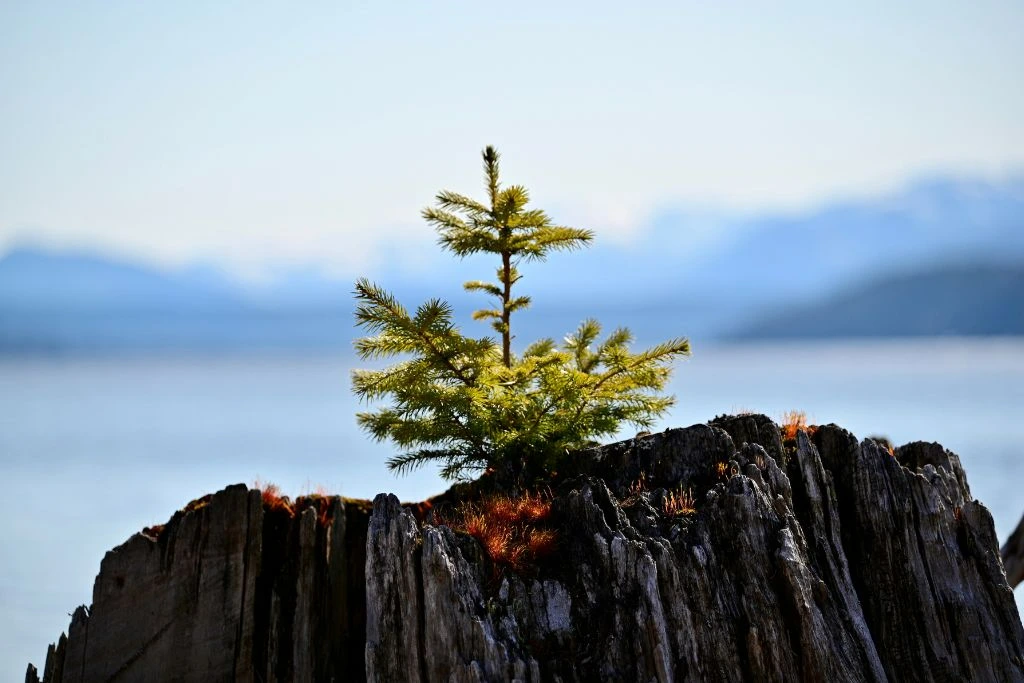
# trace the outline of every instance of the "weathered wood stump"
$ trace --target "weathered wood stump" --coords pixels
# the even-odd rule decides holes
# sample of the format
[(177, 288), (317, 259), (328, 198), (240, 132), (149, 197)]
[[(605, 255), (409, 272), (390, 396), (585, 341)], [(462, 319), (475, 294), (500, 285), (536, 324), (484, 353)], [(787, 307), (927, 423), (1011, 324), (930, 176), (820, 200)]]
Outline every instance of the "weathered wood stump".
[[(173, 520), (158, 540), (136, 537), (104, 559), (90, 611), (76, 612), (71, 631), (49, 654), (43, 681), (144, 680), (173, 680), (580, 681), (830, 680), (835, 681), (1024, 681), (1024, 634), (987, 509), (972, 498), (957, 456), (934, 444), (915, 443), (890, 451), (831, 425), (784, 443), (777, 426), (763, 416), (740, 416), (639, 438), (583, 452), (555, 483), (547, 523), (557, 534), (557, 551), (528, 566), (504, 566), (447, 516), (432, 519), (382, 493), (369, 514), (339, 502), (318, 518), (311, 509), (286, 520), (261, 508), (258, 495), (234, 487), (214, 496), (208, 506)], [(685, 489), (693, 493), (693, 509), (676, 504)], [(40, 680), (31, 666), (26, 680)]]

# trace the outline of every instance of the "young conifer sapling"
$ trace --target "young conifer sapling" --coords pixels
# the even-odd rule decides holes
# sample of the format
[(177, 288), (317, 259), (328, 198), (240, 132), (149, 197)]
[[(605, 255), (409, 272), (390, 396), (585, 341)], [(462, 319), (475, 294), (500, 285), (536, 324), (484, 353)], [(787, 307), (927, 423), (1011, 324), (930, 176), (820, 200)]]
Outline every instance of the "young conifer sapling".
[(473, 319), (490, 321), (500, 340), (464, 336), (453, 324), (451, 305), (439, 299), (428, 300), (411, 313), (388, 292), (365, 279), (356, 281), (356, 321), (369, 335), (354, 342), (360, 359), (400, 358), (400, 362), (380, 370), (355, 370), (352, 375), (353, 391), (366, 402), (390, 399), (386, 405), (357, 414), (358, 424), (377, 440), (390, 440), (405, 451), (389, 459), (388, 466), (400, 473), (429, 462), (440, 462), (443, 476), (454, 480), (488, 468), (518, 479), (541, 477), (556, 467), (558, 460), (598, 438), (614, 434), (624, 422), (648, 429), (675, 402), (673, 397), (659, 394), (669, 380), (673, 361), (690, 353), (689, 341), (679, 337), (634, 354), (629, 348), (634, 338), (626, 328), (618, 328), (600, 342), (601, 326), (589, 318), (559, 346), (551, 339), (537, 340), (517, 355), (512, 348), (512, 316), (530, 305), (530, 298), (513, 292), (521, 277), (517, 266), (526, 261), (544, 261), (550, 252), (582, 248), (594, 238), (591, 231), (554, 224), (543, 210), (527, 208), (529, 197), (524, 186), (501, 186), (498, 151), (489, 146), (482, 152), (487, 198), (483, 203), (456, 192), (442, 191), (436, 197), (436, 205), (423, 210), (423, 218), (437, 230), (441, 247), (461, 257), (484, 252), (497, 257), (496, 281), (467, 281), (464, 288), (492, 296), (495, 306), (474, 312)]

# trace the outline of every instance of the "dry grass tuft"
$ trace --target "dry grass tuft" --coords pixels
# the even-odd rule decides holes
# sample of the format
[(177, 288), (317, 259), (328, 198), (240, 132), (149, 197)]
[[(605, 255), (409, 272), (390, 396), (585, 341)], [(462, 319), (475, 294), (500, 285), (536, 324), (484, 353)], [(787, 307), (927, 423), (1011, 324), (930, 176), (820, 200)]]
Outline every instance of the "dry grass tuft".
[(282, 495), (280, 487), (275, 484), (258, 479), (253, 482), (252, 488), (261, 491), (261, 497), (265, 512), (286, 514), (290, 518), (294, 518), (304, 510), (311, 507), (316, 510), (318, 523), (322, 526), (327, 526), (331, 521), (331, 510), (334, 497), (328, 494), (323, 486), (318, 486), (313, 493), (299, 496), (293, 501), (287, 496)]
[[(331, 521), (330, 512), (334, 498), (322, 492), (323, 488), (318, 488), (315, 493), (305, 496), (300, 496), (293, 502), (286, 496), (282, 495), (279, 487), (275, 484), (258, 480), (253, 482), (252, 488), (260, 491), (264, 510), (268, 512), (280, 512), (285, 514), (290, 518), (294, 518), (296, 514), (309, 507), (315, 507), (319, 524), (326, 527)], [(213, 494), (207, 494), (191, 501), (182, 508), (181, 513), (187, 513), (194, 512), (207, 507), (212, 499)], [(155, 539), (164, 532), (166, 524), (143, 527), (142, 534)]]
[(532, 524), (538, 524), (544, 522), (550, 517), (551, 511), (551, 500), (549, 495), (533, 494), (527, 493), (517, 500), (517, 509), (519, 520)]
[(284, 512), (290, 517), (294, 517), (295, 511), (288, 497), (282, 495), (279, 487), (275, 484), (267, 482), (263, 483), (258, 480), (254, 482), (253, 487), (260, 490), (263, 505), (265, 510), (271, 512)]
[(688, 516), (696, 513), (696, 502), (691, 489), (684, 490), (681, 485), (676, 491), (669, 491), (666, 496), (663, 505), (663, 510), (666, 515), (670, 517)]
[(482, 510), (488, 517), (498, 523), (510, 524), (515, 523), (518, 519), (519, 506), (517, 501), (505, 496), (496, 496), (496, 497), (485, 499), (482, 504)]
[(484, 549), (489, 556), (497, 562), (507, 562), (513, 538), (512, 537), (512, 529), (496, 525), (485, 526), (485, 531), (478, 540), (482, 543)]
[(146, 536), (154, 539), (158, 539), (163, 532), (165, 528), (165, 524), (159, 524), (151, 526), (144, 527), (141, 533)]
[(783, 443), (796, 440), (796, 436), (799, 431), (805, 431), (808, 436), (812, 436), (817, 429), (817, 425), (808, 425), (807, 420), (806, 413), (802, 411), (790, 411), (782, 414), (781, 425)]
[(641, 473), (638, 479), (630, 484), (627, 490), (627, 498), (634, 498), (649, 490), (645, 474)]
[(207, 494), (191, 501), (182, 508), (182, 513), (187, 513), (199, 510), (209, 505), (212, 498), (212, 494)]
[(553, 553), (557, 546), (557, 535), (553, 530), (547, 529), (530, 529), (527, 535), (527, 549), (530, 555), (536, 558), (544, 557)]
[(879, 446), (885, 449), (889, 454), (891, 456), (895, 458), (895, 450), (894, 445), (889, 438), (881, 435), (871, 435), (866, 438), (874, 441)]
[(333, 497), (318, 493), (314, 493), (305, 496), (301, 496), (296, 499), (294, 506), (294, 510), (303, 510), (309, 507), (313, 507), (316, 511), (318, 524), (325, 527), (331, 522), (331, 510), (333, 501)]
[(489, 537), (497, 526), (496, 521), (494, 524), (484, 513), (472, 508), (465, 511), (463, 516), (461, 526), (456, 521), (456, 526), (461, 527), (460, 530), (475, 538), (483, 543), (483, 539)]
[(438, 520), (455, 530), (463, 532), (475, 538), (494, 565), (496, 576), (504, 567), (520, 573), (528, 570), (541, 558), (551, 554), (557, 545), (557, 535), (554, 530), (540, 526), (548, 522), (551, 512), (551, 497), (537, 493), (527, 493), (519, 497), (499, 496), (486, 497), (476, 503), (462, 503), (451, 518), (443, 518)]
[[(199, 498), (189, 501), (180, 511), (183, 515), (200, 510), (208, 506), (213, 497), (212, 494), (207, 494)], [(141, 533), (146, 536), (156, 539), (164, 532), (166, 524), (157, 524), (159, 525), (148, 526), (143, 528)]]
[(620, 506), (624, 508), (628, 508), (638, 504), (643, 500), (645, 495), (650, 491), (650, 485), (645, 475), (642, 471), (638, 478), (631, 483), (626, 489), (624, 496), (619, 501)]
[(731, 477), (739, 474), (739, 468), (734, 463), (726, 462), (719, 462), (715, 464), (714, 472), (717, 477), (722, 480), (727, 480)]

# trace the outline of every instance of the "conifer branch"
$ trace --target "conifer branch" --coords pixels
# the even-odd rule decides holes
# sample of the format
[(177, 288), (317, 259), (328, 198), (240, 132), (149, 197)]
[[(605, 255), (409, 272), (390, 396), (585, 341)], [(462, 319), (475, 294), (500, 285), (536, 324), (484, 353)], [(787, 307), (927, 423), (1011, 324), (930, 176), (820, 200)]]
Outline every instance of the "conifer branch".
[(674, 403), (674, 398), (657, 394), (669, 380), (671, 360), (689, 354), (689, 341), (676, 338), (637, 353), (631, 353), (632, 334), (620, 327), (598, 343), (601, 328), (595, 319), (585, 320), (558, 348), (550, 338), (529, 344), (520, 358), (512, 353), (512, 316), (531, 305), (531, 297), (519, 294), (515, 286), (522, 278), (517, 266), (525, 261), (543, 261), (553, 251), (576, 250), (593, 240), (592, 231), (554, 224), (544, 211), (528, 207), (530, 193), (522, 185), (501, 186), (498, 152), (489, 146), (482, 152), (487, 202), (481, 202), (460, 193), (444, 190), (436, 194), (436, 205), (423, 210), (422, 216), (437, 232), (440, 246), (460, 258), (483, 252), (498, 259), (494, 282), (471, 280), (463, 288), (495, 298), (493, 307), (474, 311), (472, 319), (489, 322), (502, 340), (466, 338), (453, 324), (451, 306), (438, 298), (425, 301), (411, 315), (393, 295), (363, 278), (356, 282), (356, 323), (370, 334), (354, 342), (361, 359), (412, 356), (384, 369), (352, 371), (352, 390), (364, 401), (391, 398), (389, 405), (357, 414), (358, 425), (378, 440), (390, 440), (405, 451), (388, 459), (387, 466), (400, 474), (428, 462), (440, 462), (442, 477), (455, 478), (512, 460), (514, 472), (529, 458), (539, 457), (541, 462), (589, 443), (592, 438), (614, 433), (623, 421), (648, 426)]

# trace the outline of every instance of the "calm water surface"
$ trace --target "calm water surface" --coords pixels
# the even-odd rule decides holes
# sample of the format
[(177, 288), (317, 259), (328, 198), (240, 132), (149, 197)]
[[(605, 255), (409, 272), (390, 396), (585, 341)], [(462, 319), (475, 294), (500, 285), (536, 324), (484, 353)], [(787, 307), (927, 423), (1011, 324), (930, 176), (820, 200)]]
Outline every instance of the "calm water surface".
[[(69, 611), (91, 600), (92, 583), (104, 553), (147, 525), (162, 522), (191, 498), (236, 482), (274, 481), (292, 495), (319, 488), (362, 498), (387, 490), (406, 500), (423, 498), (446, 488), (432, 469), (396, 480), (382, 465), (390, 449), (370, 442), (355, 427), (353, 414), (360, 407), (347, 390), (351, 356), (184, 357), (0, 359), (0, 477), (7, 492), (7, 509), (0, 521), (0, 680), (22, 680), (27, 661), (42, 665), (47, 644), (67, 628)], [(661, 427), (690, 425), (723, 413), (752, 410), (775, 416), (792, 409), (805, 410), (813, 423), (837, 422), (860, 437), (882, 433), (899, 443), (915, 440), (937, 441), (961, 455), (973, 494), (991, 509), (1001, 542), (1024, 513), (1024, 340), (944, 340), (695, 348), (695, 357), (679, 366), (672, 388), (680, 402)]]

